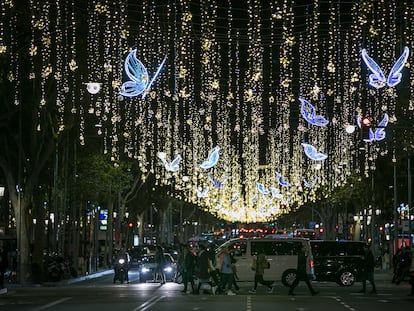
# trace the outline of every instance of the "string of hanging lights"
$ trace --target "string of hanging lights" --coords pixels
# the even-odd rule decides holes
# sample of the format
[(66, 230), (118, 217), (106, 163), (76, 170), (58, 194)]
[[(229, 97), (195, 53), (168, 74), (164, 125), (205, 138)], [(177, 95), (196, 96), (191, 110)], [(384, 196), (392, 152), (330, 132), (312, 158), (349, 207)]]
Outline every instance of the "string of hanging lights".
[[(115, 166), (124, 156), (137, 161), (143, 177), (149, 172), (155, 176), (157, 186), (168, 186), (168, 195), (197, 205), (221, 218), (246, 222), (266, 221), (328, 194), (337, 187), (342, 186), (352, 171), (356, 170), (367, 176), (375, 167), (375, 160), (388, 152), (389, 144), (382, 131), (361, 150), (357, 119), (369, 115), (375, 124), (391, 124), (398, 121), (397, 113), (412, 120), (414, 80), (411, 76), (414, 18), (414, 6), (411, 0), (392, 1), (276, 0), (268, 3), (258, 0), (212, 0), (142, 1), (138, 4), (131, 1), (89, 0), (82, 4), (74, 0), (62, 1), (28, 0), (30, 16), (29, 44), (22, 49), (14, 32), (22, 18), (12, 0), (2, 1), (0, 8), (0, 57), (9, 63), (8, 79), (12, 82), (16, 104), (23, 100), (22, 85), (28, 79), (36, 85), (38, 132), (45, 109), (53, 105), (58, 113), (56, 132), (63, 131), (70, 118), (77, 117), (80, 144), (88, 146), (88, 132), (92, 130), (104, 141), (104, 153), (110, 154)], [(407, 107), (398, 107), (400, 93), (409, 92)], [(30, 66), (28, 76), (22, 76), (22, 59), (28, 59)], [(138, 92), (139, 83), (145, 86), (142, 92)], [(381, 123), (386, 114), (387, 123)]]

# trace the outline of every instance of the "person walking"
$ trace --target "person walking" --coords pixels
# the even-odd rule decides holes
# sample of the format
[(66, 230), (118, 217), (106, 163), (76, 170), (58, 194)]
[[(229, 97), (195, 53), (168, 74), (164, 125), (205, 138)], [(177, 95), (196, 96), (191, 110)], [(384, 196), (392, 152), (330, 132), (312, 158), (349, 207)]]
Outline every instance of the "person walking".
[(307, 254), (304, 248), (305, 247), (302, 243), (298, 251), (297, 272), (297, 276), (290, 287), (289, 290), (288, 294), (291, 295), (295, 295), (294, 293), (294, 289), (296, 288), (300, 281), (304, 281), (309, 289), (311, 293), (312, 297), (313, 296), (319, 293), (318, 291), (314, 290), (314, 288), (313, 288), (306, 270), (307, 262)]
[(377, 294), (374, 278), (375, 258), (368, 244), (364, 244), (364, 251), (363, 268), (364, 270), (362, 276), (362, 284), (363, 288), (358, 292), (361, 293), (366, 293), (366, 284), (367, 280), (371, 283), (372, 289), (371, 293)]
[(182, 265), (182, 278), (184, 286), (182, 293), (187, 293), (188, 283), (190, 282), (193, 294), (195, 293), (194, 282), (194, 278), (193, 276), (196, 263), (196, 257), (190, 250), (188, 245), (187, 245), (183, 248), (184, 258)]
[(256, 293), (257, 287), (259, 283), (267, 287), (268, 289), (268, 293), (272, 293), (273, 291), (273, 286), (272, 288), (273, 281), (265, 281), (263, 277), (265, 269), (269, 269), (270, 268), (270, 264), (263, 253), (259, 253), (254, 259), (252, 264), (252, 268), (255, 272), (254, 281), (254, 285), (253, 289), (248, 292), (251, 293)]
[(199, 247), (200, 251), (198, 255), (198, 260), (197, 264), (198, 268), (198, 274), (197, 276), (199, 280), (197, 291), (199, 294), (200, 292), (201, 287), (203, 284), (207, 284), (210, 286), (212, 294), (214, 295), (216, 291), (216, 287), (211, 280), (210, 275), (210, 270), (212, 266), (209, 256), (206, 249), (205, 245), (201, 244), (200, 245)]
[(155, 258), (156, 266), (154, 274), (154, 282), (157, 282), (159, 275), (161, 278), (161, 284), (165, 284), (166, 280), (164, 269), (165, 264), (164, 251), (162, 247), (158, 245), (156, 248)]
[(2, 289), (4, 288), (4, 284), (5, 274), (7, 270), (8, 266), (8, 256), (7, 252), (5, 248), (1, 243), (0, 245), (0, 289)]
[(232, 291), (233, 279), (234, 277), (231, 263), (231, 259), (228, 248), (224, 248), (221, 253), (219, 257), (219, 264), (221, 276), (221, 281), (222, 289), (225, 290), (227, 285), (227, 295), (237, 295)]

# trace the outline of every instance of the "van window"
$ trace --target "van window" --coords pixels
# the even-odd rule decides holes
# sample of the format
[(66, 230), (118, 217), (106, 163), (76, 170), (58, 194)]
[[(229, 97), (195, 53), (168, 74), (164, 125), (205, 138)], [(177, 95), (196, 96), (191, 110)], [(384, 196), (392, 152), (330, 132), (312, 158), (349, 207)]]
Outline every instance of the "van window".
[(297, 250), (301, 248), (302, 243), (299, 241), (295, 242), (291, 241), (282, 241), (271, 241), (251, 241), (251, 255), (254, 256), (260, 253), (264, 253), (266, 256), (285, 255), (297, 255)]

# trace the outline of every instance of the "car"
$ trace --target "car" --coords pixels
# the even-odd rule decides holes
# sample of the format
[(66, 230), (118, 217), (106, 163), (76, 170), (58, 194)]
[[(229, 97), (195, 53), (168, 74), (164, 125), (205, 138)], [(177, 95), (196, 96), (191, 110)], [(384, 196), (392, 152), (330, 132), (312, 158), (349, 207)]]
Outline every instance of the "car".
[(354, 283), (362, 280), (364, 263), (364, 242), (356, 241), (346, 241), (310, 240), (313, 255), (315, 279), (317, 281), (322, 281), (335, 282), (342, 286), (352, 286)]
[[(157, 265), (155, 258), (155, 254), (148, 254), (142, 256), (139, 262), (138, 269), (140, 282), (146, 282), (149, 280), (155, 281), (155, 269)], [(175, 274), (176, 276), (177, 265), (172, 255), (168, 253), (164, 253), (165, 264), (164, 267), (164, 273), (167, 281), (169, 280), (173, 281)]]
[(313, 278), (313, 262), (311, 248), (309, 243), (309, 239), (287, 237), (254, 238), (237, 238), (229, 240), (216, 249), (216, 262), (219, 262), (219, 256), (224, 247), (233, 252), (239, 281), (250, 281), (254, 280), (254, 272), (251, 268), (252, 261), (258, 253), (262, 252), (270, 263), (270, 267), (266, 271), (266, 278), (275, 281), (280, 281), (286, 286), (291, 286), (297, 276), (297, 271), (298, 249), (304, 247), (308, 255), (307, 260), (307, 273), (312, 280)]

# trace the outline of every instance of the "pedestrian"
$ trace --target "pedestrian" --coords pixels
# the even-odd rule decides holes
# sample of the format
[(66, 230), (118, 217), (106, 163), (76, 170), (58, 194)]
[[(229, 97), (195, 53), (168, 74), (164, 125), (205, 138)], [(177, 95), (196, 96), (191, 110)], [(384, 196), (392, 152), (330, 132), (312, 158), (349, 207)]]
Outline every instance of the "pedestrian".
[(233, 279), (234, 277), (231, 263), (231, 259), (228, 248), (223, 248), (223, 249), (220, 254), (219, 259), (219, 264), (221, 276), (221, 281), (222, 289), (225, 290), (227, 285), (227, 295), (237, 295), (232, 291)]
[(159, 244), (156, 248), (155, 258), (156, 266), (154, 274), (154, 282), (157, 282), (159, 275), (161, 278), (161, 284), (165, 284), (166, 280), (165, 274), (164, 271), (165, 262), (164, 251), (163, 249)]
[(239, 279), (237, 273), (237, 269), (236, 264), (237, 260), (236, 260), (234, 255), (234, 251), (230, 251), (229, 253), (231, 261), (231, 265), (233, 272), (233, 285), (236, 291), (238, 291), (240, 289), (237, 283), (237, 282)]
[(214, 295), (216, 291), (216, 287), (212, 282), (210, 276), (210, 272), (212, 264), (211, 263), (205, 245), (201, 244), (200, 244), (199, 248), (200, 250), (198, 256), (197, 264), (198, 268), (198, 274), (197, 276), (199, 280), (197, 291), (199, 293), (202, 285), (204, 284), (208, 284), (210, 286), (212, 294)]
[(269, 269), (270, 268), (270, 264), (263, 253), (264, 252), (259, 252), (255, 258), (254, 257), (251, 267), (253, 271), (254, 269), (255, 274), (254, 279), (254, 285), (253, 289), (248, 292), (252, 293), (256, 293), (257, 287), (259, 283), (267, 287), (268, 289), (268, 293), (272, 293), (273, 291), (273, 286), (272, 288), (273, 281), (268, 281), (263, 278), (264, 273), (265, 269)]
[(291, 295), (295, 295), (294, 293), (294, 289), (296, 288), (300, 281), (304, 281), (309, 289), (311, 293), (312, 296), (318, 294), (318, 291), (314, 290), (310, 281), (309, 276), (308, 277), (306, 266), (307, 268), (307, 257), (308, 255), (305, 249), (303, 244), (302, 243), (298, 250), (297, 269), (297, 274), (295, 279), (291, 285), (288, 294)]
[(390, 256), (388, 248), (387, 250), (385, 250), (383, 255), (382, 258), (382, 270), (384, 271), (388, 271), (390, 266)]
[(411, 290), (410, 295), (413, 296), (414, 296), (414, 249), (411, 249), (410, 254), (411, 262), (410, 260), (409, 277), (409, 283), (411, 286)]
[(374, 279), (375, 258), (370, 248), (370, 244), (365, 244), (364, 247), (363, 269), (362, 278), (362, 284), (363, 288), (358, 292), (361, 293), (366, 293), (366, 284), (367, 280), (371, 283), (372, 289), (371, 293), (375, 294), (377, 293), (375, 284)]
[(195, 294), (194, 281), (194, 276), (193, 278), (196, 261), (196, 257), (190, 250), (188, 245), (187, 245), (183, 248), (184, 258), (182, 265), (182, 271), (183, 275), (182, 276), (184, 287), (184, 288), (181, 293), (187, 293), (188, 283), (190, 282), (192, 290), (192, 293)]
[(3, 289), (4, 287), (4, 282), (5, 274), (7, 270), (8, 266), (8, 256), (7, 252), (5, 248), (1, 243), (0, 245), (0, 289)]

